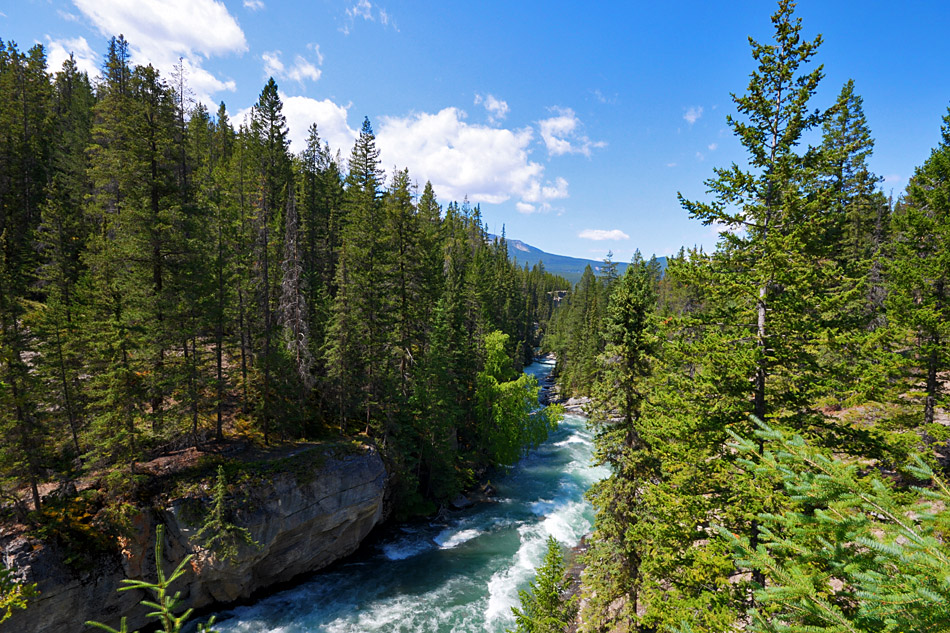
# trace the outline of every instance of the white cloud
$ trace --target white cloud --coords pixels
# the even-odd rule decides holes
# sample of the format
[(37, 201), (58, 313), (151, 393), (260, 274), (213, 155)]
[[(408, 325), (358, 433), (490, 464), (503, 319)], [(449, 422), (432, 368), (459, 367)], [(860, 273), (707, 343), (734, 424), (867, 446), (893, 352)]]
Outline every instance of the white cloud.
[(509, 107), (506, 101), (498, 99), (493, 95), (489, 94), (484, 97), (480, 94), (476, 94), (474, 103), (477, 105), (482, 104), (489, 114), (489, 121), (495, 123), (505, 119), (509, 111)]
[(252, 11), (257, 11), (261, 10), (265, 8), (265, 3), (261, 0), (244, 0), (243, 3), (244, 8), (246, 8)]
[(320, 50), (319, 44), (314, 43), (310, 43), (305, 47), (316, 55), (318, 65), (323, 65), (324, 61), (324, 57)]
[(80, 20), (79, 16), (67, 11), (58, 8), (57, 13), (62, 20), (69, 22), (79, 22)]
[(669, 168), (672, 168), (677, 166), (677, 163), (675, 162), (670, 162), (665, 165)]
[[(348, 126), (348, 110), (350, 106), (342, 106), (328, 99), (318, 100), (302, 96), (290, 97), (279, 91), (279, 96), (283, 105), (283, 112), (288, 124), (290, 148), (293, 153), (298, 153), (305, 149), (310, 126), (315, 123), (322, 141), (328, 143), (333, 154), (339, 152), (344, 159), (348, 157), (358, 135), (357, 131)], [(234, 125), (250, 125), (251, 106), (232, 113), (231, 118)]]
[(705, 157), (701, 152), (697, 151), (695, 155), (696, 159), (701, 162), (705, 160)]
[(47, 34), (46, 39), (47, 65), (51, 73), (59, 72), (66, 59), (72, 54), (79, 70), (87, 73), (91, 79), (99, 73), (98, 57), (84, 37), (78, 37), (74, 39), (52, 40)]
[(328, 143), (335, 154), (338, 150), (344, 158), (348, 156), (358, 135), (357, 131), (348, 126), (348, 107), (339, 105), (328, 99), (318, 100), (301, 96), (289, 97), (280, 93), (283, 104), (283, 112), (287, 119), (290, 132), (291, 150), (297, 154), (306, 147), (307, 133), (311, 124), (316, 123), (321, 138)]
[(81, 13), (106, 37), (123, 34), (129, 43), (134, 63), (151, 63), (168, 76), (180, 57), (184, 59), (189, 86), (199, 100), (211, 106), (217, 102), (209, 96), (215, 92), (235, 89), (235, 82), (218, 78), (202, 68), (201, 58), (229, 54), (241, 54), (248, 49), (246, 38), (236, 20), (220, 0), (139, 0), (132, 2), (125, 0), (72, 0)]
[(541, 120), (539, 124), (541, 136), (550, 155), (557, 156), (568, 154), (581, 154), (589, 157), (593, 148), (598, 148), (606, 146), (606, 142), (592, 141), (587, 137), (578, 133), (578, 129), (581, 124), (573, 110), (569, 108), (551, 107), (551, 111), (556, 113), (556, 116)]
[(235, 19), (228, 11), (224, 4), (216, 0), (138, 0), (132, 3), (125, 0), (73, 0), (78, 9), (91, 20), (106, 37), (123, 33), (132, 46), (149, 58), (174, 57), (198, 53), (204, 56), (243, 52), (247, 50), (247, 43), (243, 32)]
[(702, 117), (703, 113), (703, 106), (693, 106), (688, 108), (682, 118), (687, 121), (691, 126), (698, 120)]
[[(220, 79), (204, 68), (192, 58), (182, 57), (181, 59), (186, 89), (186, 98), (190, 101), (201, 102), (212, 111), (216, 111), (220, 100), (211, 98), (211, 94), (223, 91), (235, 92), (236, 88), (236, 82), (230, 79), (224, 80)], [(150, 62), (157, 66), (169, 83), (176, 83), (172, 77), (179, 60), (165, 61), (160, 63)]]
[(373, 21), (372, 8), (372, 4), (367, 0), (359, 0), (356, 4), (346, 9), (346, 13), (348, 17), (353, 18), (360, 17), (366, 20)]
[(902, 175), (894, 174), (889, 174), (889, 175), (884, 176), (883, 182), (889, 184), (894, 184), (903, 181)]
[(611, 240), (625, 240), (630, 239), (629, 235), (618, 229), (609, 230), (593, 229), (586, 229), (577, 234), (580, 239), (586, 239), (598, 241)]
[(344, 24), (338, 29), (347, 36), (350, 32), (357, 18), (365, 21), (378, 22), (384, 26), (391, 26), (397, 33), (399, 30), (391, 14), (384, 9), (378, 7), (374, 15), (374, 5), (368, 0), (358, 0), (356, 3), (346, 8), (345, 13), (346, 18)]
[(312, 63), (301, 56), (297, 55), (292, 66), (288, 67), (280, 60), (281, 52), (280, 50), (262, 53), (262, 58), (264, 65), (265, 76), (272, 76), (281, 80), (286, 79), (295, 81), (301, 84), (308, 79), (316, 82), (323, 72)]
[(534, 205), (519, 201), (515, 205), (518, 212), (525, 214), (531, 214), (537, 211), (537, 207)]
[(741, 224), (727, 224), (714, 219), (709, 225), (710, 232), (717, 238), (726, 233), (734, 235), (741, 236), (745, 234), (745, 227)]
[(568, 184), (565, 179), (545, 180), (544, 166), (529, 159), (529, 147), (534, 137), (531, 129), (510, 130), (466, 123), (464, 111), (450, 107), (433, 114), (418, 113), (403, 117), (383, 117), (377, 135), (383, 166), (387, 169), (408, 167), (412, 177), (419, 182), (431, 181), (439, 197), (448, 200), (460, 200), (466, 196), (474, 203), (501, 203), (514, 198), (522, 203), (517, 209), (522, 212), (545, 211), (550, 209), (550, 200), (568, 197)]
[(713, 151), (717, 150), (718, 146), (718, 144), (716, 143), (712, 143), (708, 145), (708, 149), (709, 151)]

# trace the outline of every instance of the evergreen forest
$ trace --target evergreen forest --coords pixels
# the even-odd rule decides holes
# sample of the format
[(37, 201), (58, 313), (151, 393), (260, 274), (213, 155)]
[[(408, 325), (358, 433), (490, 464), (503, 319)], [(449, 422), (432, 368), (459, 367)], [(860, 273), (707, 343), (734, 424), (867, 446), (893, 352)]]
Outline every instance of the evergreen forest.
[[(510, 263), (505, 238), (489, 238), (478, 207), (464, 202), (441, 207), (430, 184), (420, 187), (405, 170), (384, 174), (370, 121), (366, 120), (347, 159), (326, 144), (313, 124), (304, 152), (293, 155), (276, 82), (268, 80), (246, 121), (232, 122), (223, 102), (214, 114), (191, 100), (184, 68), (165, 78), (152, 66), (130, 66), (128, 42), (121, 35), (110, 40), (100, 79), (94, 82), (69, 58), (60, 69), (48, 69), (41, 44), (24, 52), (8, 41), (0, 51), (0, 464), (4, 510), (17, 520), (64, 535), (77, 514), (86, 532), (111, 532), (148, 479), (136, 469), (144, 461), (192, 446), (210, 450), (238, 440), (265, 447), (302, 441), (371, 443), (381, 451), (396, 482), (398, 516), (427, 513), (471, 485), (486, 468), (516, 462), (525, 448), (543, 440), (555, 418), (537, 409), (538, 383), (519, 371), (533, 353), (554, 306), (553, 292), (571, 286), (559, 277)], [(62, 500), (82, 477), (99, 483), (81, 498), (82, 512), (65, 511)]]
[[(746, 91), (733, 95), (734, 111), (726, 121), (745, 151), (745, 162), (717, 168), (706, 182), (707, 199), (679, 199), (691, 219), (720, 229), (716, 250), (682, 249), (665, 269), (637, 255), (625, 275), (586, 273), (551, 320), (544, 346), (557, 354), (558, 380), (567, 395), (590, 397), (591, 422), (597, 432), (596, 459), (613, 473), (587, 493), (597, 512), (580, 582), (579, 631), (921, 632), (950, 630), (948, 451), (947, 381), (950, 373), (950, 111), (906, 190), (895, 197), (882, 193), (882, 179), (867, 167), (874, 145), (856, 85), (848, 80), (833, 103), (822, 109), (812, 99), (823, 77), (819, 36), (808, 39), (790, 1), (781, 0), (772, 18), (773, 40), (751, 43), (753, 68)], [(579, 608), (549, 580), (562, 569), (549, 553), (533, 594), (523, 595), (517, 631), (564, 631), (563, 615)]]
[[(858, 86), (848, 80), (831, 103), (818, 103), (822, 36), (808, 34), (790, 0), (778, 0), (769, 41), (752, 40), (749, 85), (733, 94), (728, 127), (745, 152), (744, 161), (712, 169), (703, 199), (679, 198), (684, 214), (720, 233), (715, 249), (683, 248), (665, 264), (636, 255), (622, 275), (608, 258), (597, 275), (589, 266), (578, 283), (512, 262), (504, 237), (492, 238), (478, 208), (465, 201), (441, 205), (431, 184), (419, 185), (406, 169), (385, 173), (368, 118), (352, 148), (330, 148), (313, 124), (304, 151), (292, 154), (277, 84), (270, 78), (245, 121), (232, 121), (223, 102), (215, 113), (191, 99), (184, 65), (165, 78), (153, 66), (132, 66), (125, 38), (111, 38), (98, 80), (80, 71), (72, 59), (48, 69), (43, 47), (0, 43), (0, 505), (4, 520), (18, 522), (38, 536), (109, 546), (128, 520), (128, 508), (153, 491), (141, 464), (192, 446), (213, 453), (240, 442), (263, 450), (300, 444), (375, 446), (393, 480), (395, 517), (427, 516), (482, 480), (490, 468), (514, 464), (556, 426), (559, 407), (538, 408), (538, 380), (520, 371), (538, 352), (555, 354), (558, 395), (585, 399), (599, 463), (612, 473), (587, 492), (597, 516), (583, 552), (570, 565), (552, 539), (537, 577), (514, 613), (518, 632), (661, 632), (916, 633), (950, 631), (950, 418), (946, 409), (950, 362), (950, 109), (904, 192), (887, 192), (868, 164), (875, 146)], [(29, 592), (0, 567), (0, 613), (28, 604)], [(210, 461), (220, 487), (225, 497), (222, 461)]]

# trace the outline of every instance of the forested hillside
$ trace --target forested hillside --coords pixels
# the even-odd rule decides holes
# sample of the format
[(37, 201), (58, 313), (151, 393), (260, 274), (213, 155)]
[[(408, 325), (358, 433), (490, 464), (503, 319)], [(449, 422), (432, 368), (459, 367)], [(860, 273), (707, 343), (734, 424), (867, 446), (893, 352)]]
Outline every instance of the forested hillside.
[(570, 287), (562, 278), (510, 264), (505, 241), (489, 241), (477, 207), (452, 203), (443, 209), (428, 183), (420, 190), (406, 170), (385, 176), (368, 119), (346, 161), (311, 126), (306, 150), (293, 156), (276, 82), (268, 81), (246, 121), (231, 121), (224, 104), (214, 113), (191, 101), (185, 71), (164, 78), (151, 66), (130, 66), (128, 44), (121, 36), (111, 39), (100, 78), (93, 81), (70, 59), (60, 68), (47, 69), (42, 45), (23, 53), (13, 42), (0, 46), (0, 464), (4, 514), (33, 526), (67, 519), (61, 504), (44, 514), (51, 486), (67, 492), (75, 479), (96, 477), (101, 491), (84, 493), (85, 529), (108, 531), (109, 506), (132, 498), (141, 480), (135, 464), (174, 449), (236, 439), (258, 445), (357, 436), (382, 448), (398, 487), (397, 514), (425, 511), (471, 484), (478, 469), (516, 460), (523, 447), (544, 438), (550, 419), (533, 415), (538, 385), (515, 372), (529, 359), (554, 305), (549, 291)]
[[(561, 387), (572, 395), (591, 395), (599, 461), (614, 473), (589, 493), (598, 513), (581, 583), (580, 629), (586, 631), (950, 631), (947, 536), (950, 526), (945, 479), (950, 420), (943, 408), (950, 350), (950, 112), (934, 135), (936, 145), (897, 200), (887, 198), (867, 164), (874, 144), (857, 86), (847, 81), (834, 104), (820, 106), (814, 97), (824, 74), (820, 61), (821, 35), (808, 40), (789, 0), (781, 0), (773, 19), (774, 41), (752, 43), (753, 69), (746, 92), (734, 95), (735, 111), (726, 121), (746, 151), (745, 162), (714, 169), (705, 200), (680, 199), (684, 210), (695, 220), (721, 229), (715, 251), (680, 251), (661, 276), (655, 263), (636, 258), (623, 276), (585, 274), (556, 316), (544, 344), (557, 352)], [(545, 595), (527, 606), (558, 621), (558, 596)], [(519, 621), (519, 630), (549, 631), (538, 621)]]

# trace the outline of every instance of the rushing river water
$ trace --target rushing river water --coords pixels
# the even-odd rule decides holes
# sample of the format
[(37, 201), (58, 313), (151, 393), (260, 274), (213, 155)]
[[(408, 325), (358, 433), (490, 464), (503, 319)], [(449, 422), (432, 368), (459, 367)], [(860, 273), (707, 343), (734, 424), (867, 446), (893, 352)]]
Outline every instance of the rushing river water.
[[(298, 585), (252, 604), (219, 614), (218, 628), (222, 633), (425, 632), (496, 632), (514, 625), (510, 607), (518, 605), (518, 589), (526, 588), (545, 552), (547, 536), (552, 535), (563, 544), (574, 547), (589, 530), (594, 512), (583, 496), (590, 485), (607, 474), (605, 468), (591, 468), (592, 442), (583, 417), (568, 414), (547, 441), (493, 483), (498, 493), (496, 500), (452, 513), (440, 521), (402, 526), (349, 560)], [(524, 370), (539, 377), (552, 371), (550, 362), (534, 363)]]

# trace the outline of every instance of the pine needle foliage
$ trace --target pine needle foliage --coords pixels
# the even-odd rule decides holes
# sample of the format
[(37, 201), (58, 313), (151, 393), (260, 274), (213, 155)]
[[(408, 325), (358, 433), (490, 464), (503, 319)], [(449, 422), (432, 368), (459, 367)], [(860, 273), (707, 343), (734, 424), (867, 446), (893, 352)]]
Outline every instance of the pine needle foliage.
[(720, 528), (720, 533), (733, 545), (739, 567), (761, 571), (766, 583), (755, 588), (757, 607), (751, 611), (748, 630), (773, 633), (936, 632), (950, 630), (950, 548), (945, 541), (950, 528), (950, 487), (918, 456), (906, 469), (907, 476), (927, 484), (901, 489), (866, 466), (834, 457), (806, 443), (803, 438), (759, 423), (755, 441), (735, 436), (734, 448), (748, 457), (740, 463), (757, 477), (778, 478), (792, 503), (790, 510), (782, 514), (760, 514), (760, 543), (753, 549), (748, 539)]
[(241, 544), (259, 548), (258, 543), (253, 539), (249, 530), (236, 525), (229, 521), (229, 510), (227, 504), (227, 481), (223, 466), (219, 465), (214, 489), (211, 512), (202, 526), (195, 535), (195, 539), (202, 543), (205, 548), (214, 552), (221, 560), (231, 560), (237, 556)]
[(547, 548), (543, 564), (537, 569), (535, 578), (530, 584), (530, 589), (519, 591), (521, 608), (511, 607), (516, 619), (516, 629), (507, 633), (561, 633), (567, 630), (577, 614), (576, 596), (565, 597), (570, 593), (571, 579), (567, 576), (561, 546), (553, 536), (547, 538)]

